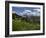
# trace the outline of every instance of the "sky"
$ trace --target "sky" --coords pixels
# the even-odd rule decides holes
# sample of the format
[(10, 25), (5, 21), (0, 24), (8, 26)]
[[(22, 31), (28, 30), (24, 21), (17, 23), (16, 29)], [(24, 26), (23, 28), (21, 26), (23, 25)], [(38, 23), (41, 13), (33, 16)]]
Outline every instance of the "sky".
[(15, 11), (16, 14), (21, 15), (26, 14), (27, 12), (28, 15), (33, 14), (35, 17), (36, 13), (39, 17), (40, 13), (40, 8), (38, 7), (12, 7), (13, 14)]

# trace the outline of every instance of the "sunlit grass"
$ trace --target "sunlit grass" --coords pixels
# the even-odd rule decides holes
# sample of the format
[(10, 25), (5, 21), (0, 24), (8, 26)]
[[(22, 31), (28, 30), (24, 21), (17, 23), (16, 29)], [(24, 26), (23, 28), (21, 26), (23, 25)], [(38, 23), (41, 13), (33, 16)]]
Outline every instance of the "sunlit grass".
[(40, 30), (40, 24), (39, 23), (30, 21), (28, 23), (27, 21), (16, 18), (14, 19), (12, 19), (12, 30), (15, 31), (19, 31), (30, 30)]

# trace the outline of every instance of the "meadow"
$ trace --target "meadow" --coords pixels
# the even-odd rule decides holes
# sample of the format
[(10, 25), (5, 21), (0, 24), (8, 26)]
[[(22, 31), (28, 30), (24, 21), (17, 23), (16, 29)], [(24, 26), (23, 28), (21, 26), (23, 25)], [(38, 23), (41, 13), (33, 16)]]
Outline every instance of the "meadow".
[(14, 14), (12, 14), (12, 31), (21, 31), (32, 30), (40, 30), (40, 24), (37, 22), (29, 21), (25, 21), (27, 20), (20, 18), (22, 17), (18, 17)]

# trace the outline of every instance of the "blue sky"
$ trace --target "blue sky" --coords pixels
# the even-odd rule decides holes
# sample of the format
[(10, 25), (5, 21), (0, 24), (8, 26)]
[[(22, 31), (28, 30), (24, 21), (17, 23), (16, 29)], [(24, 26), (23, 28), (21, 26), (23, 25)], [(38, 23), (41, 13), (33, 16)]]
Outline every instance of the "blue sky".
[(26, 10), (32, 11), (30, 12), (33, 13), (36, 15), (36, 12), (40, 12), (40, 11), (36, 9), (41, 9), (38, 7), (34, 8), (36, 7), (12, 7), (12, 11), (15, 11), (16, 13), (16, 14), (20, 15), (20, 13), (24, 14), (22, 13)]

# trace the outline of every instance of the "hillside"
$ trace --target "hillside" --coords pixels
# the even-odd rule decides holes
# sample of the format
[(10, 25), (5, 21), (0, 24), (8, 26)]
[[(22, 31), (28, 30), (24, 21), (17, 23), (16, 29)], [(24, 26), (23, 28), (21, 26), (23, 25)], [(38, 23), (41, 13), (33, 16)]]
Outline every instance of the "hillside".
[[(24, 18), (16, 14), (12, 14), (12, 29), (13, 31), (24, 31), (24, 30), (40, 30), (40, 22), (38, 20), (40, 20), (40, 17), (38, 17), (36, 16), (34, 17), (32, 16), (33, 21), (30, 21), (31, 19), (29, 21), (28, 18)], [(36, 19), (37, 18), (37, 19)], [(37, 21), (36, 21), (37, 20)]]

